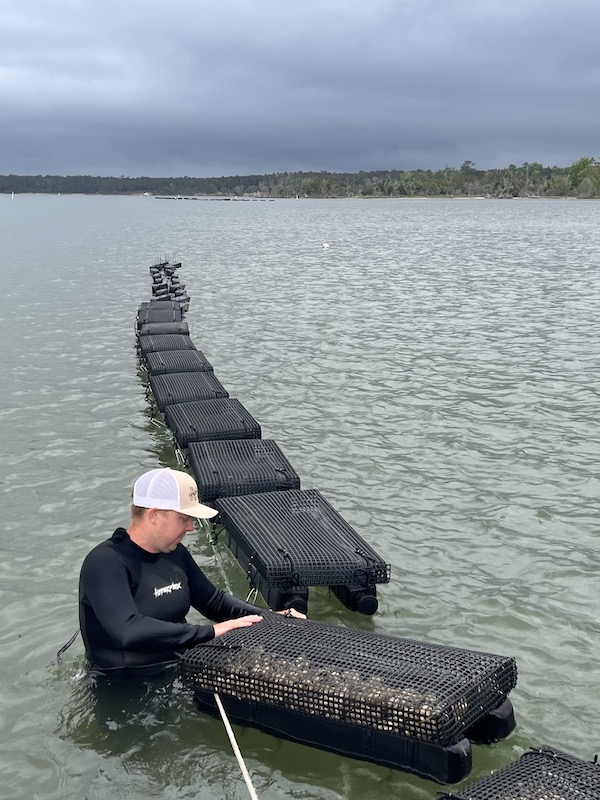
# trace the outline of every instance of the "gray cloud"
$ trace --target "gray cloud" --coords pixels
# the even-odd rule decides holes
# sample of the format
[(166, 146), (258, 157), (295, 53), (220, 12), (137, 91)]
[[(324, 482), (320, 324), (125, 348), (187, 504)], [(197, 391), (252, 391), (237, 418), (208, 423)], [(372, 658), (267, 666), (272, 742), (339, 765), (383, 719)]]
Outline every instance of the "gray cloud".
[(600, 63), (596, 41), (600, 20), (598, 0), (391, 0), (227, 0), (219, 5), (205, 0), (172, 0), (168, 3), (77, 0), (55, 4), (40, 0), (5, 0), (0, 8), (0, 172), (161, 176), (175, 173), (202, 176), (305, 170), (435, 169), (472, 160), (482, 168), (534, 161), (565, 166), (582, 156), (598, 156)]

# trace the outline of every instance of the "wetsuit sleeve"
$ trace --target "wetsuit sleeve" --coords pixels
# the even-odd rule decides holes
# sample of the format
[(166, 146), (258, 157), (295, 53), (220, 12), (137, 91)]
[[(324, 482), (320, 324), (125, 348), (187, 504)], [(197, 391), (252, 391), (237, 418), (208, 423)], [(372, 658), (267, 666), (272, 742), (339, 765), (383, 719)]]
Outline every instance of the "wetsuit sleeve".
[(98, 548), (85, 559), (81, 575), (81, 601), (91, 608), (96, 621), (117, 647), (126, 650), (146, 652), (171, 651), (181, 648), (187, 648), (215, 637), (213, 625), (197, 625), (160, 620), (140, 613), (131, 592), (128, 572), (124, 563), (108, 548)]
[(215, 587), (198, 566), (189, 552), (185, 549), (185, 567), (188, 578), (191, 605), (202, 614), (215, 622), (219, 622), (251, 614), (262, 614), (265, 610), (241, 600)]

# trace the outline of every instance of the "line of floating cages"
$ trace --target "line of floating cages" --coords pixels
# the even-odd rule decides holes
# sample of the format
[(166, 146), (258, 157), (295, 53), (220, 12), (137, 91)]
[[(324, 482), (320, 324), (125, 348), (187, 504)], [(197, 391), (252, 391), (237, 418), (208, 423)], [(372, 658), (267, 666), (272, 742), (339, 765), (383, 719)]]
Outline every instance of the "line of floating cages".
[[(193, 691), (198, 709), (217, 715), (215, 693), (219, 694), (230, 719), (284, 738), (348, 756), (411, 772), (442, 783), (457, 783), (471, 771), (472, 757), (471, 742), (494, 742), (507, 736), (516, 726), (509, 693), (517, 682), (515, 659), (414, 641), (267, 613), (261, 625), (231, 633), (186, 652), (181, 663), (183, 684)], [(136, 323), (138, 353), (147, 374), (148, 396), (156, 410), (156, 419), (170, 431), (179, 461), (194, 472), (203, 500), (219, 510), (217, 530), (226, 531), (227, 544), (246, 572), (250, 586), (259, 590), (270, 608), (306, 610), (309, 586), (328, 585), (345, 605), (368, 615), (377, 611), (376, 584), (390, 581), (390, 568), (317, 490), (301, 490), (301, 480), (275, 441), (262, 439), (261, 426), (237, 399), (231, 398), (214, 375), (213, 367), (191, 339), (180, 300), (156, 298), (140, 306)]]
[(600, 796), (600, 766), (597, 760), (585, 761), (547, 746), (543, 746), (526, 751), (517, 762), (508, 765), (489, 775), (468, 784), (459, 791), (447, 793), (440, 796), (439, 800), (598, 800)]
[(300, 620), (267, 613), (261, 625), (234, 632), (185, 652), (181, 662), (181, 676), (184, 686), (193, 692), (198, 709), (218, 715), (214, 696), (217, 692), (230, 719), (280, 737), (350, 757), (407, 771), (444, 784), (457, 783), (467, 776), (472, 766), (472, 742), (489, 743), (506, 737), (515, 727), (513, 708), (508, 696), (517, 679), (516, 663), (512, 658), (426, 643), (308, 620)]
[(185, 284), (181, 282), (178, 274), (178, 270), (181, 266), (181, 262), (171, 263), (169, 259), (165, 257), (156, 261), (154, 265), (150, 267), (150, 273), (152, 281), (152, 295), (155, 300), (173, 300), (180, 304), (183, 313), (187, 312), (189, 308), (190, 297), (186, 291)]
[[(193, 471), (203, 500), (220, 511), (212, 530), (215, 537), (225, 531), (227, 545), (245, 571), (251, 588), (260, 592), (269, 607), (278, 610), (293, 608), (306, 613), (310, 586), (326, 586), (348, 608), (371, 616), (378, 608), (376, 585), (390, 581), (390, 567), (316, 490), (302, 490), (300, 478), (276, 442), (262, 437), (261, 426), (237, 398), (231, 398), (204, 354), (194, 346), (184, 314), (186, 310), (179, 299), (156, 297), (139, 307), (136, 322), (138, 354), (147, 376), (147, 398), (156, 410), (153, 421), (170, 429), (179, 463)], [(175, 273), (168, 262), (162, 261), (150, 269), (155, 286), (165, 273), (172, 283)]]

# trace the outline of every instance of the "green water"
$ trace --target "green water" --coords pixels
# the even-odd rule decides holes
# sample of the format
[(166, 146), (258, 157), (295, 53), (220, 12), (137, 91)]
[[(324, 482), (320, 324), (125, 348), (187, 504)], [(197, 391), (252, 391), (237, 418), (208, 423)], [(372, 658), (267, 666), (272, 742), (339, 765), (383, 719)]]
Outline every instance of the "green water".
[[(92, 547), (126, 521), (131, 483), (143, 469), (175, 462), (170, 437), (152, 424), (134, 349), (134, 312), (150, 291), (149, 266), (163, 253), (183, 262), (180, 274), (192, 298), (188, 319), (193, 340), (214, 365), (218, 379), (261, 423), (264, 437), (275, 438), (301, 476), (303, 488), (317, 488), (392, 566), (392, 583), (378, 588), (380, 607), (373, 619), (353, 615), (324, 590), (311, 590), (311, 618), (516, 657), (520, 676), (512, 696), (518, 728), (506, 741), (474, 749), (470, 781), (519, 757), (528, 747), (548, 744), (588, 760), (598, 751), (599, 682), (599, 410), (600, 205), (593, 202), (376, 201), (160, 202), (147, 198), (0, 196), (4, 284), (0, 311), (2, 390), (0, 409), (2, 523), (0, 574), (2, 617), (0, 796), (11, 800), (69, 798), (244, 798), (248, 795), (221, 721), (200, 715), (177, 685), (102, 703), (78, 678), (84, 660), (79, 639), (57, 667), (55, 653), (77, 627), (77, 581), (81, 560)], [(370, 799), (385, 794), (405, 800), (434, 800), (440, 787), (430, 781), (235, 727), (238, 741), (260, 798)], [(228, 551), (199, 534), (188, 544), (212, 581), (245, 597), (246, 578)]]

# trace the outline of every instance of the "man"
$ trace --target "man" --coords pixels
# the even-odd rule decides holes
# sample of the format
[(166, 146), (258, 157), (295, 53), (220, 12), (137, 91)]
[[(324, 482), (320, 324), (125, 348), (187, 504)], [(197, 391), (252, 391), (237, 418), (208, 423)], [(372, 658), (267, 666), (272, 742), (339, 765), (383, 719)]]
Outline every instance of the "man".
[[(237, 628), (247, 627), (261, 622), (260, 609), (223, 592), (209, 581), (181, 542), (185, 534), (194, 529), (194, 519), (209, 519), (218, 512), (198, 502), (197, 483), (185, 472), (164, 468), (147, 471), (134, 483), (131, 521), (127, 529), (117, 528), (112, 537), (94, 548), (84, 560), (80, 575), (79, 607), (80, 625), (90, 669), (94, 674), (117, 675), (152, 675), (177, 662), (181, 651)], [(185, 618), (191, 606), (216, 623), (212, 624), (188, 624)]]

